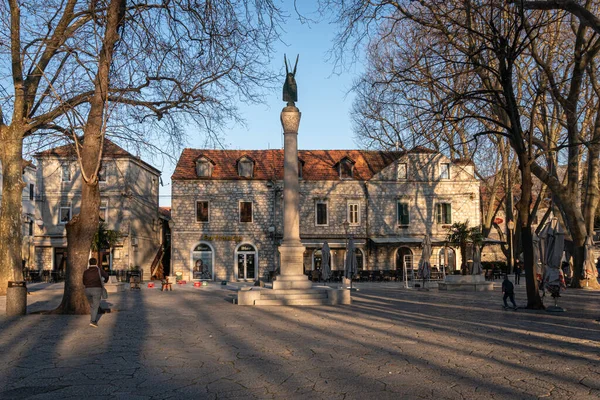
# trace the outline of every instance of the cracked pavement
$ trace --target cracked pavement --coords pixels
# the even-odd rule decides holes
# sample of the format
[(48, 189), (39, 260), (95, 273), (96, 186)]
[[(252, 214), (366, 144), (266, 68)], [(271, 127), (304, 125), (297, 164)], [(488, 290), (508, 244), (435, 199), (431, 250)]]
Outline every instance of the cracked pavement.
[[(493, 292), (444, 292), (401, 289), (400, 283), (358, 283), (352, 306), (246, 307), (232, 305), (235, 286), (210, 285), (200, 288), (176, 285), (171, 293), (145, 287), (139, 292), (111, 293), (107, 302), (113, 312), (101, 316), (98, 329), (89, 327), (89, 316), (56, 316), (35, 313), (59, 305), (62, 293), (61, 284), (31, 284), (27, 317), (5, 317), (5, 297), (0, 297), (0, 399), (226, 399), (230, 398), (295, 399), (600, 399), (600, 323), (600, 292), (567, 289), (559, 304), (569, 311), (562, 313), (522, 310), (502, 310), (499, 283)], [(518, 286), (516, 296), (518, 305), (525, 302), (525, 285)]]

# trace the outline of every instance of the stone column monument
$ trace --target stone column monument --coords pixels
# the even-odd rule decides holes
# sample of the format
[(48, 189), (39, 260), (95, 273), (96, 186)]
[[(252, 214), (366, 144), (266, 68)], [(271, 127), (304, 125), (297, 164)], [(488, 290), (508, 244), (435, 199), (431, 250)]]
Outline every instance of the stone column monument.
[(301, 114), (295, 103), (297, 99), (297, 88), (295, 79), (298, 57), (292, 73), (288, 69), (287, 60), (284, 56), (286, 68), (286, 79), (283, 89), (283, 100), (287, 102), (287, 106), (283, 108), (280, 117), (284, 132), (284, 202), (283, 241), (279, 249), (281, 257), (281, 263), (280, 274), (273, 284), (273, 289), (308, 289), (313, 286), (304, 274), (303, 267), (303, 256), (305, 249), (300, 240), (299, 227), (299, 193), (297, 140)]

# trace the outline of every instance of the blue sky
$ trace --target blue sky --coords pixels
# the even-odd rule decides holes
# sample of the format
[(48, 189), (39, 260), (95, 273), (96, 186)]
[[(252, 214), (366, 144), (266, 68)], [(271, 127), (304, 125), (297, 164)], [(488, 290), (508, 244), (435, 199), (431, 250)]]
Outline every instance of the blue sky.
[[(281, 71), (281, 87), (283, 83), (285, 70), (283, 59), (284, 52), (294, 62), (296, 54), (300, 55), (296, 78), (298, 89), (298, 100), (296, 104), (302, 113), (302, 118), (299, 130), (298, 143), (299, 149), (356, 149), (349, 114), (354, 96), (348, 93), (353, 81), (360, 73), (361, 65), (353, 66), (351, 71), (335, 74), (333, 70), (333, 60), (328, 60), (327, 52), (332, 45), (336, 27), (326, 21), (318, 23), (302, 24), (292, 9), (287, 9), (291, 17), (281, 38), (282, 43), (276, 45), (276, 55), (272, 61), (272, 69)], [(278, 88), (267, 97), (267, 104), (250, 106), (239, 104), (241, 115), (246, 121), (246, 125), (232, 125), (225, 132), (224, 146), (231, 149), (276, 149), (282, 147), (282, 130), (279, 120), (279, 114), (285, 103), (281, 100), (282, 90)], [(170, 206), (171, 179), (175, 164), (167, 164), (156, 167), (162, 170), (162, 178), (164, 185), (160, 189), (160, 206)], [(202, 148), (202, 140), (197, 132), (190, 128), (187, 147)], [(314, 7), (304, 4), (299, 11), (304, 14), (314, 11)], [(290, 7), (292, 2), (288, 1), (283, 7)]]

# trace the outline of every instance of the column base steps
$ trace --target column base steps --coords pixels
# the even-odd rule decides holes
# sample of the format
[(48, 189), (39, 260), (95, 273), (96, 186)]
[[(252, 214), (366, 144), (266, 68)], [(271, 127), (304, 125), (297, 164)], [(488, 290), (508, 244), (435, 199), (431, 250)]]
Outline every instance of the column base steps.
[(267, 306), (313, 306), (351, 304), (350, 292), (346, 290), (334, 289), (329, 288), (325, 289), (321, 288), (305, 289), (279, 289), (253, 288), (249, 290), (242, 290), (238, 292), (237, 304), (244, 305)]
[(254, 305), (262, 305), (266, 306), (273, 305), (279, 306), (284, 305), (329, 305), (327, 291), (323, 290), (310, 289), (304, 290), (297, 290), (287, 289), (285, 290), (281, 290), (261, 291), (260, 299), (255, 300)]

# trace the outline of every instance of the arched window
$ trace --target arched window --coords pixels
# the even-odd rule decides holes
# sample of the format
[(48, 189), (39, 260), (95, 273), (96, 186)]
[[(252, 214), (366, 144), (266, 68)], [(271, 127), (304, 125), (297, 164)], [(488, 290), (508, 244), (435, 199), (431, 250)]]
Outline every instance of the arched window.
[(257, 279), (258, 275), (258, 260), (256, 248), (250, 244), (242, 244), (236, 249), (237, 277), (238, 280), (244, 280), (253, 281)]
[(396, 270), (404, 271), (404, 267), (410, 273), (411, 269), (414, 268), (413, 263), (413, 258), (412, 251), (407, 247), (401, 247), (397, 249), (396, 256)]
[(314, 270), (323, 268), (322, 267), (322, 253), (321, 249), (317, 249), (313, 252), (313, 256), (312, 269)]
[(357, 271), (362, 271), (364, 268), (364, 255), (363, 251), (359, 248), (355, 248), (355, 253), (357, 264)]
[(204, 243), (201, 243), (194, 247), (192, 252), (191, 275), (192, 279), (197, 280), (213, 280), (213, 253), (212, 249), (209, 245)]
[(450, 272), (456, 270), (456, 255), (454, 249), (448, 247), (447, 246), (446, 251), (448, 255), (448, 259), (446, 263), (445, 254), (445, 250), (444, 248), (440, 249), (439, 254), (438, 252), (439, 265), (447, 267), (448, 271)]

